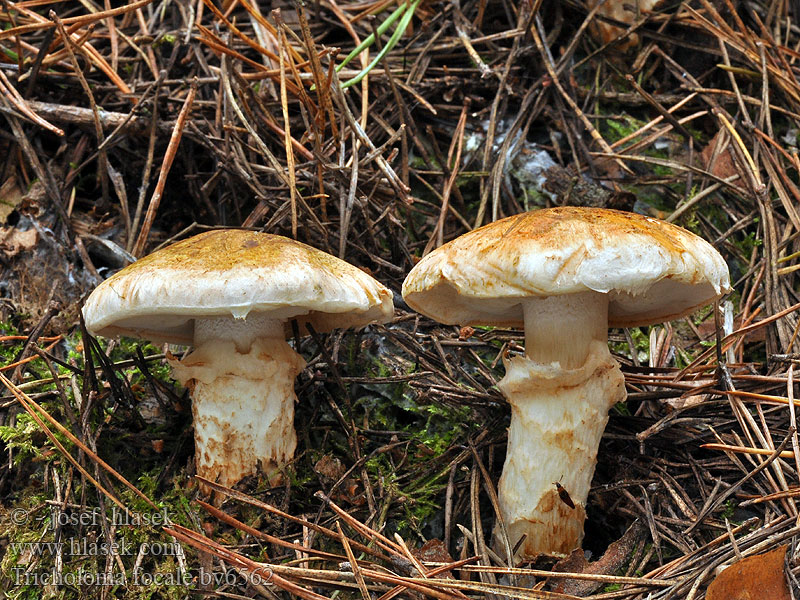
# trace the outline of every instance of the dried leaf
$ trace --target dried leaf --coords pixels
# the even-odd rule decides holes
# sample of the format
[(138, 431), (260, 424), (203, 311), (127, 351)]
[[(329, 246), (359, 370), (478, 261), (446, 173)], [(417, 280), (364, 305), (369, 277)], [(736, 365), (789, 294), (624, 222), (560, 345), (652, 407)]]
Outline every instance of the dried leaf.
[(711, 397), (707, 394), (690, 394), (688, 395), (665, 399), (664, 403), (676, 410), (693, 407), (703, 403)]
[(745, 558), (729, 566), (718, 575), (709, 587), (706, 594), (706, 600), (753, 600), (769, 598), (771, 600), (790, 600), (790, 595), (784, 572), (784, 562), (787, 546), (783, 545), (765, 553)]
[[(552, 569), (557, 572), (566, 572), (611, 575), (615, 574), (628, 562), (635, 547), (641, 541), (644, 530), (643, 526), (638, 522), (634, 522), (618, 540), (610, 544), (602, 556), (594, 562), (587, 561), (583, 550), (579, 549), (558, 562)], [(556, 582), (553, 587), (554, 591), (575, 596), (584, 596), (591, 593), (604, 584), (602, 582), (594, 581), (564, 579)]]
[(12, 176), (4, 182), (0, 188), (0, 223), (5, 223), (9, 214), (14, 211), (17, 206), (23, 198), (23, 194), (17, 183), (16, 177)]
[(34, 229), (29, 229), (25, 231), (21, 231), (15, 228), (0, 227), (0, 253), (4, 254), (6, 258), (14, 257), (21, 252), (30, 251), (35, 247), (38, 239), (38, 232)]
[[(638, 0), (638, 2), (629, 2), (625, 0), (606, 0), (598, 10), (598, 16), (607, 17), (628, 24), (632, 24), (647, 12), (655, 10), (660, 0)], [(624, 33), (625, 30), (595, 18), (589, 30), (592, 36), (604, 44), (610, 43)], [(624, 52), (638, 45), (640, 40), (638, 34), (633, 33), (616, 44), (616, 49)], [(589, 9), (599, 4), (599, 0), (591, 0), (588, 4)]]
[(335, 481), (342, 477), (346, 471), (340, 460), (328, 454), (326, 454), (314, 465), (313, 470), (324, 478), (331, 481)]
[(421, 562), (433, 562), (452, 563), (453, 559), (442, 541), (438, 539), (432, 539), (425, 542), (420, 548), (412, 549), (411, 552), (414, 557)]
[[(702, 167), (717, 177), (725, 179), (739, 173), (733, 158), (733, 152), (730, 146), (731, 140), (727, 132), (722, 128), (712, 139), (707, 145), (700, 155), (700, 162)], [(720, 143), (720, 147), (715, 158), (714, 155), (716, 147)]]

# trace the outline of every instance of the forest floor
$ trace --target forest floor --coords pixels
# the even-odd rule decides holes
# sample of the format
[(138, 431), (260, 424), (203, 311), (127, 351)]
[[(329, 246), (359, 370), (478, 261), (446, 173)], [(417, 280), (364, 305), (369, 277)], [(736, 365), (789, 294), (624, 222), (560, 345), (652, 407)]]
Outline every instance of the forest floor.
[[(0, 290), (0, 431), (5, 459), (0, 469), (0, 588), (11, 598), (184, 598), (190, 592), (218, 598), (573, 598), (614, 599), (734, 597), (707, 590), (722, 566), (738, 561), (744, 573), (731, 584), (742, 592), (750, 582), (772, 598), (800, 598), (800, 445), (796, 428), (800, 246), (800, 16), (796, 2), (691, 0), (609, 15), (580, 0), (337, 0), (252, 2), (2, 0), (0, 7)], [(403, 278), (427, 251), (483, 224), (528, 210), (557, 205), (608, 207), (659, 217), (691, 230), (713, 244), (729, 264), (733, 291), (717, 305), (668, 324), (610, 331), (610, 346), (625, 375), (628, 398), (611, 410), (588, 502), (583, 549), (567, 559), (542, 558), (515, 565), (493, 552), (491, 541), (511, 410), (495, 385), (504, 373), (502, 357), (525, 341), (519, 329), (446, 327), (413, 312), (399, 297)], [(194, 473), (194, 451), (189, 394), (170, 377), (165, 348), (126, 338), (115, 342), (88, 336), (79, 309), (95, 285), (133, 260), (177, 240), (217, 227), (242, 227), (292, 237), (363, 268), (395, 293), (395, 319), (384, 325), (296, 338), (295, 347), (308, 364), (297, 380), (297, 452), (278, 487), (254, 476), (219, 494), (219, 506), (203, 501)], [(352, 50), (369, 38), (374, 42), (344, 64)]]

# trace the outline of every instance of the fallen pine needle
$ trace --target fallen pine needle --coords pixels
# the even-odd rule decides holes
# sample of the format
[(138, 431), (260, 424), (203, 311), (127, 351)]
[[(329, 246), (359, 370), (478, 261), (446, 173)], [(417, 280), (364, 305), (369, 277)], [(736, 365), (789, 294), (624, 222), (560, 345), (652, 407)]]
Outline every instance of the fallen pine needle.
[[(771, 456), (774, 451), (766, 449), (748, 447), (715, 443), (702, 444), (700, 448), (747, 454)], [(782, 451), (779, 455), (780, 458), (790, 458), (794, 457), (794, 452), (790, 451)]]

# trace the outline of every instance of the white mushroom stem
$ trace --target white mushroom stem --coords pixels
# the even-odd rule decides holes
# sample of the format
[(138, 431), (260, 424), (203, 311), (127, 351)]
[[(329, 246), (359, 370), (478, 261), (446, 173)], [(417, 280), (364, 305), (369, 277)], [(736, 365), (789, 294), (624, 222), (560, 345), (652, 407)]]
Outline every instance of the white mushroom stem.
[(584, 364), (592, 340), (597, 340), (607, 343), (608, 335), (608, 295), (596, 292), (585, 292), (575, 294), (526, 299), (522, 304), (525, 324), (525, 345), (527, 357), (532, 361), (544, 364), (559, 362), (563, 369), (570, 369)]
[(233, 485), (246, 476), (256, 474), (259, 470), (277, 480), (279, 476), (277, 469), (292, 458), (296, 445), (294, 426), (294, 380), (306, 363), (287, 343), (284, 337), (283, 321), (259, 316), (250, 316), (245, 319), (222, 317), (195, 320), (194, 349), (181, 362), (172, 361), (173, 376), (191, 391), (194, 428), (196, 470), (198, 475), (227, 486)]
[[(592, 292), (526, 300), (523, 306), (525, 319), (526, 355), (505, 360), (506, 374), (498, 385), (512, 407), (507, 456), (499, 486), (499, 504), (512, 549), (525, 535), (525, 540), (516, 552), (516, 558), (532, 557), (541, 554), (564, 555), (579, 547), (582, 541), (585, 507), (596, 461), (597, 452), (611, 405), (625, 399), (624, 377), (607, 347), (608, 300), (606, 295)], [(562, 499), (555, 482), (561, 485), (569, 498)], [(496, 545), (501, 549), (499, 531), (495, 529)]]

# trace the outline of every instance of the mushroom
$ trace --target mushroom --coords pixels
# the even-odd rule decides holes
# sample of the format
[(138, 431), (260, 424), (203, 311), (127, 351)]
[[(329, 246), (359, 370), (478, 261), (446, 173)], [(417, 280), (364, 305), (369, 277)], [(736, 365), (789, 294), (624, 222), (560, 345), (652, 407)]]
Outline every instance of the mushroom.
[[(525, 355), (504, 359), (506, 376), (497, 384), (512, 407), (507, 454), (498, 490), (500, 511), (512, 548), (519, 544), (515, 558), (567, 554), (582, 544), (585, 508), (599, 445), (611, 406), (626, 399), (623, 375), (608, 348), (608, 328), (658, 323), (686, 315), (730, 290), (728, 269), (721, 255), (706, 241), (672, 224), (636, 214), (603, 209), (559, 207), (509, 217), (467, 233), (425, 256), (407, 276), (401, 293), (410, 307), (442, 323), (464, 325), (525, 326)], [(495, 527), (496, 545), (503, 538)]]
[(84, 303), (83, 314), (88, 332), (108, 337), (129, 336), (194, 347), (181, 361), (171, 360), (174, 376), (191, 391), (194, 426), (196, 473), (229, 487), (259, 469), (277, 482), (276, 470), (292, 458), (297, 443), (294, 428), (294, 378), (305, 366), (304, 360), (285, 342), (287, 321), (297, 319), (303, 332), (307, 322), (320, 332), (390, 320), (393, 313), (392, 292), (361, 270), (329, 254), (284, 237), (241, 230), (214, 230), (194, 236), (152, 253), (125, 268), (98, 286)]

